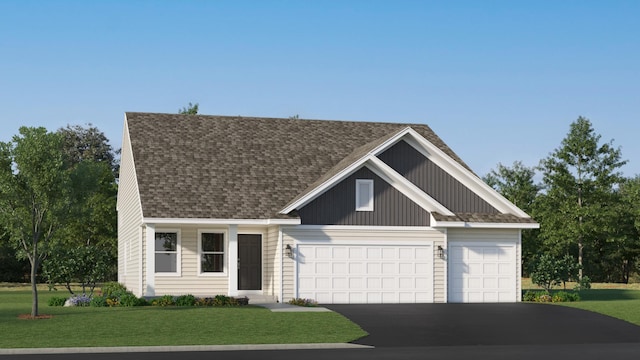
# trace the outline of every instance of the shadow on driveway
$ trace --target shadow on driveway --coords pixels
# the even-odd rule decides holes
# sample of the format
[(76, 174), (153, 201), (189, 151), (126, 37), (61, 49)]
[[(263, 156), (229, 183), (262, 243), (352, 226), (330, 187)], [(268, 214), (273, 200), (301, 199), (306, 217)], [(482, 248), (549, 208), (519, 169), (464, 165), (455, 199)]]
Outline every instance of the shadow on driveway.
[(511, 303), (509, 304), (401, 304), (359, 305), (331, 305), (325, 306), (343, 315), (358, 324), (371, 335), (355, 341), (354, 343), (382, 347), (483, 345), (546, 345), (598, 343), (640, 343), (640, 327), (624, 321), (587, 311), (549, 304)]

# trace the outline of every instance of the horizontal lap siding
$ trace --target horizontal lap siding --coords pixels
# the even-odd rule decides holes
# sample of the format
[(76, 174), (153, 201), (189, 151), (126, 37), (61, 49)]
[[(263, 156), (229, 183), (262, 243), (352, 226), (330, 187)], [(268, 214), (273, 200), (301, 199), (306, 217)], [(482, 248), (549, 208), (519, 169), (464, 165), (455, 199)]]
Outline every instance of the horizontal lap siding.
[[(197, 236), (199, 227), (191, 226), (180, 227), (181, 233), (181, 276), (167, 276), (155, 275), (155, 295), (159, 296), (167, 294), (172, 295), (178, 295), (191, 294), (195, 296), (210, 296), (222, 294), (228, 294), (228, 274), (217, 276), (198, 276), (197, 272), (198, 270)], [(224, 258), (228, 266), (228, 255)], [(157, 233), (163, 230), (160, 228), (156, 228)]]
[(120, 182), (118, 188), (118, 198), (117, 202), (118, 218), (118, 277), (119, 281), (138, 296), (142, 295), (140, 292), (142, 280), (140, 271), (142, 264), (140, 251), (142, 239), (140, 227), (142, 223), (142, 209), (138, 190), (136, 173), (126, 121), (125, 124), (123, 143), (123, 149), (120, 170)]
[[(324, 229), (284, 228), (283, 233), (283, 245), (289, 244), (293, 247), (297, 241), (304, 241), (310, 243), (328, 243), (334, 239), (355, 244), (368, 244), (391, 240), (395, 240), (399, 243), (408, 242), (419, 242), (432, 243), (435, 250), (438, 244), (444, 244), (445, 234), (440, 230), (412, 230), (408, 227), (406, 231), (391, 229), (330, 229)], [(444, 261), (436, 257), (434, 252), (433, 266), (434, 282), (434, 302), (443, 302), (446, 289), (444, 279)], [(284, 293), (283, 301), (287, 301), (295, 296), (295, 262), (291, 259), (285, 257), (284, 266)]]

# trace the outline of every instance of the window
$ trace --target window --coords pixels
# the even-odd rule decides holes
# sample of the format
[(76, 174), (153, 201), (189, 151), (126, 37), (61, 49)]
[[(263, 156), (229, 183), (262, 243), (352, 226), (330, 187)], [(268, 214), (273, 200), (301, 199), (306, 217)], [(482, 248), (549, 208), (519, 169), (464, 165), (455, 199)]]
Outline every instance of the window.
[(175, 232), (155, 232), (155, 273), (176, 273), (178, 269), (178, 234)]
[(374, 207), (374, 200), (373, 202), (374, 194), (374, 181), (371, 179), (356, 179), (356, 211), (373, 211)]
[(224, 237), (224, 233), (219, 233), (203, 232), (200, 236), (200, 273), (220, 273), (224, 272), (224, 248), (225, 244)]

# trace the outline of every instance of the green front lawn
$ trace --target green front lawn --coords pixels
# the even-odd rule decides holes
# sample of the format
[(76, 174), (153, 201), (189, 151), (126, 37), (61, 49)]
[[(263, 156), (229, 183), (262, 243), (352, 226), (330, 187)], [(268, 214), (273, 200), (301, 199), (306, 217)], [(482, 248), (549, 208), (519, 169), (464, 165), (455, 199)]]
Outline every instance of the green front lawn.
[[(599, 313), (621, 319), (640, 326), (640, 284), (623, 284), (601, 283), (593, 283), (592, 289), (580, 291), (581, 301), (568, 303), (556, 303), (554, 304), (586, 310)], [(539, 290), (539, 288), (531, 283), (529, 279), (523, 279), (523, 288), (528, 289)], [(567, 285), (567, 289), (572, 289), (575, 284), (572, 283)]]
[(0, 348), (133, 346), (256, 344), (303, 343), (345, 343), (367, 335), (360, 327), (337, 313), (330, 312), (286, 313), (274, 313), (266, 309), (255, 306), (220, 308), (180, 307), (161, 308), (157, 307), (109, 308), (78, 307), (70, 308), (46, 306), (47, 300), (52, 296), (64, 296), (63, 292), (40, 291), (40, 313), (53, 315), (52, 319), (30, 320), (19, 319), (18, 315), (30, 312), (31, 295), (29, 291), (15, 291), (0, 289)]

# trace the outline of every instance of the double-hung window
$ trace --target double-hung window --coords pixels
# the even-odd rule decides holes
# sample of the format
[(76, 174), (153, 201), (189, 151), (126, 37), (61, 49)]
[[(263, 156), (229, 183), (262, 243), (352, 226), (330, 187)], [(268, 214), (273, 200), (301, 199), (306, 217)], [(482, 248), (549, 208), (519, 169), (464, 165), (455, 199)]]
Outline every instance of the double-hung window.
[(177, 273), (178, 269), (178, 232), (155, 232), (155, 273)]
[(225, 265), (224, 261), (225, 255), (225, 234), (222, 232), (202, 232), (200, 235), (199, 253), (200, 252), (200, 274), (213, 273), (223, 273), (225, 270)]

